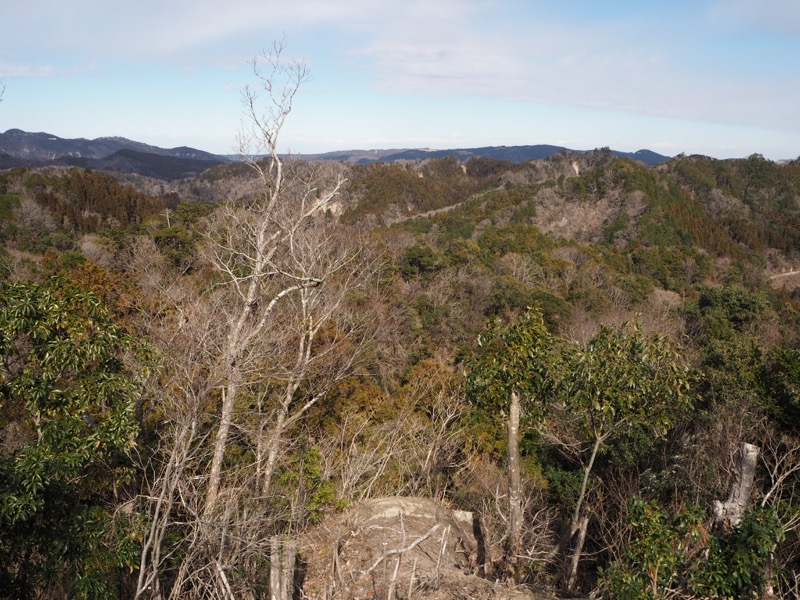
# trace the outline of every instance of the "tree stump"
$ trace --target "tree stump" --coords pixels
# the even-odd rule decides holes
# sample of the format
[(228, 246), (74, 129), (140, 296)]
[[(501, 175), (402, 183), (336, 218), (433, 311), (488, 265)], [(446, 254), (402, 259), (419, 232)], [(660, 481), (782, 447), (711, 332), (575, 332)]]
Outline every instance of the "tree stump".
[(738, 525), (749, 502), (757, 465), (759, 450), (757, 446), (742, 441), (738, 449), (732, 482), (728, 499), (724, 502), (714, 501), (712, 509), (715, 527), (724, 532), (730, 532)]

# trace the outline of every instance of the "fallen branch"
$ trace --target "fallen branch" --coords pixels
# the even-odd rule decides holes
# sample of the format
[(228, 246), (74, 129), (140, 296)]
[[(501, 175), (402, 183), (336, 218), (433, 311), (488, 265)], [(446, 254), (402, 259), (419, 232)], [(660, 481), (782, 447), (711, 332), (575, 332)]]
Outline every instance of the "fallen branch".
[(391, 550), (386, 552), (373, 563), (368, 570), (364, 571), (361, 576), (368, 575), (373, 571), (389, 556), (396, 555), (400, 555), (413, 549), (427, 539), (439, 528), (439, 524), (437, 523), (424, 534), (413, 542), (408, 547)]

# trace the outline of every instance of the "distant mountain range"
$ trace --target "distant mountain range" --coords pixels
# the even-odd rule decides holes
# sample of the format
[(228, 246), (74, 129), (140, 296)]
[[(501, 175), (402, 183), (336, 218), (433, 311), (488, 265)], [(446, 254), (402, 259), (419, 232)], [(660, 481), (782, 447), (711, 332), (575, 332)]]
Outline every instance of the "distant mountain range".
[[(82, 138), (74, 139), (61, 138), (48, 133), (30, 133), (15, 128), (0, 134), (0, 170), (14, 167), (73, 166), (123, 173), (132, 173), (164, 180), (175, 180), (195, 176), (212, 167), (233, 161), (234, 157), (217, 155), (187, 147), (166, 149), (118, 137), (104, 137), (91, 140)], [(443, 150), (423, 149), (351, 150), (314, 154), (294, 155), (298, 158), (310, 160), (335, 160), (357, 164), (406, 160), (410, 161), (455, 156), (464, 162), (471, 157), (486, 157), (520, 163), (535, 159), (543, 159), (568, 148), (550, 145), (528, 145), (524, 146), (493, 146), (477, 148)], [(630, 158), (650, 165), (666, 162), (670, 158), (646, 149), (633, 153), (612, 151), (615, 155)]]
[(16, 129), (12, 129), (0, 134), (0, 168), (9, 168), (17, 166), (37, 167), (44, 166), (73, 166), (126, 173), (135, 173), (160, 179), (173, 180), (194, 176), (212, 167), (228, 162), (227, 158), (192, 148), (184, 147), (165, 149), (119, 137), (105, 137), (89, 140), (83, 138), (73, 139), (60, 138), (48, 133), (31, 133)]
[[(522, 145), (520, 146), (490, 146), (486, 147), (439, 150), (429, 149), (360, 150), (340, 151), (318, 154), (304, 154), (297, 157), (312, 160), (337, 160), (359, 164), (374, 162), (393, 162), (403, 160), (417, 160), (455, 156), (461, 161), (465, 161), (472, 157), (486, 157), (518, 163), (536, 159), (544, 159), (562, 151), (575, 151), (565, 147), (550, 145)], [(648, 150), (641, 150), (632, 153), (611, 150), (614, 155), (639, 161), (648, 165), (659, 164), (667, 161), (671, 158)]]

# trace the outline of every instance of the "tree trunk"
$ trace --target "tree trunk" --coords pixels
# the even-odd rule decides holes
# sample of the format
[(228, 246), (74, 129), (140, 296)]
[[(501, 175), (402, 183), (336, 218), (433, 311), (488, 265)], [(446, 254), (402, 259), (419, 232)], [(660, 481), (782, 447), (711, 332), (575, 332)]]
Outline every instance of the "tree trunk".
[(285, 541), (281, 541), (278, 536), (272, 536), (271, 541), (270, 570), (270, 600), (291, 600), (294, 592), (294, 575), (296, 555), (296, 542), (292, 540)]
[(584, 516), (578, 524), (578, 534), (570, 563), (570, 566), (567, 578), (567, 590), (572, 591), (575, 585), (579, 563), (587, 532), (589, 519), (589, 516)]
[(599, 435), (594, 442), (589, 460), (584, 470), (581, 486), (569, 527), (559, 544), (560, 550), (566, 552), (570, 542), (577, 532), (578, 535), (566, 575), (567, 591), (573, 591), (578, 566), (587, 531), (589, 519), (588, 515), (581, 516), (590, 475), (600, 447), (605, 438)]
[(223, 460), (229, 432), (232, 422), (233, 410), (238, 388), (237, 384), (233, 379), (223, 388), (222, 397), (222, 402), (219, 425), (214, 443), (214, 450), (210, 472), (204, 512), (205, 517), (209, 519), (215, 505), (219, 490)]
[(757, 446), (742, 441), (738, 449), (731, 487), (728, 498), (724, 503), (720, 501), (714, 501), (713, 508), (714, 523), (717, 528), (723, 531), (728, 532), (735, 528), (739, 523), (748, 504), (754, 480), (758, 459), (759, 450)]
[(271, 549), (270, 560), (270, 600), (281, 600), (281, 575), (280, 544), (280, 540), (278, 536), (273, 536), (271, 539), (270, 551)]
[(521, 543), (522, 512), (521, 505), (521, 485), (519, 447), (520, 399), (517, 391), (512, 391), (509, 410), (508, 429), (508, 439), (507, 443), (508, 451), (509, 501), (509, 523), (507, 556), (514, 564), (520, 551)]
[(281, 580), (280, 584), (281, 600), (292, 600), (294, 589), (294, 576), (296, 553), (296, 544), (294, 540), (288, 540), (283, 544), (281, 566)]
[(271, 485), (271, 481), (277, 462), (281, 444), (280, 439), (283, 433), (284, 426), (286, 419), (285, 411), (281, 410), (278, 415), (275, 425), (266, 432), (261, 435), (265, 438), (259, 444), (259, 455), (266, 455), (266, 459), (260, 462), (264, 463), (258, 465), (258, 479), (262, 497), (266, 499), (269, 493)]

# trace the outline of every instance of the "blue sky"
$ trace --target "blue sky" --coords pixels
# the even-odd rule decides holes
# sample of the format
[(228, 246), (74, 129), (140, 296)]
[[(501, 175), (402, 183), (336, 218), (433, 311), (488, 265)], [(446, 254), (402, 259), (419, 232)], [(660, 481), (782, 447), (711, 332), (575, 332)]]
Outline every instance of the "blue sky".
[(774, 160), (800, 157), (800, 0), (674, 0), (667, 2), (608, 0), (142, 0), (3, 0), (0, 16), (4, 31), (0, 47), (0, 81), (6, 86), (0, 109), (0, 131), (17, 128), (68, 137), (122, 136), (164, 147), (187, 145), (218, 153), (232, 153), (242, 117), (241, 89), (253, 80), (248, 60), (285, 35), (288, 56), (307, 61), (314, 79), (301, 89), (281, 141), (281, 150), (304, 153), (360, 148), (444, 148), (545, 143), (583, 149), (607, 146), (627, 152), (647, 148), (669, 155), (699, 153), (721, 158), (746, 156), (756, 152)]

